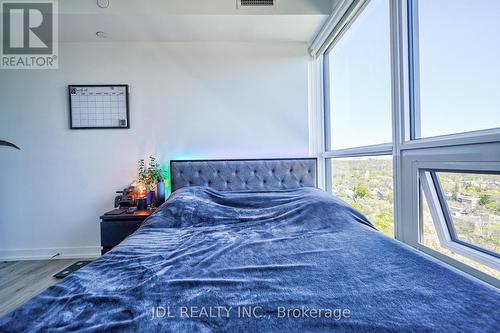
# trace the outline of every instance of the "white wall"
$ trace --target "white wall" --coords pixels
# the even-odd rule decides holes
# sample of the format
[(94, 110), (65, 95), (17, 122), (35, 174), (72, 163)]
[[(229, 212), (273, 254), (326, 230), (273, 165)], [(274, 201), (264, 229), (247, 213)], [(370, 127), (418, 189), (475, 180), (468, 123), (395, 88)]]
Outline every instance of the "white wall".
[[(301, 43), (267, 44), (230, 43), (63, 43), (60, 48), (60, 70), (0, 70), (0, 139), (12, 141), (21, 147), (21, 151), (0, 147), (0, 259), (48, 257), (58, 252), (63, 256), (97, 255), (100, 242), (98, 216), (112, 207), (114, 191), (124, 187), (135, 177), (137, 160), (152, 155), (160, 156), (163, 162), (177, 158), (227, 158), (304, 156), (308, 154), (307, 70), (308, 60), (306, 45)], [(125, 83), (130, 85), (131, 130), (69, 130), (67, 84), (102, 84)]]

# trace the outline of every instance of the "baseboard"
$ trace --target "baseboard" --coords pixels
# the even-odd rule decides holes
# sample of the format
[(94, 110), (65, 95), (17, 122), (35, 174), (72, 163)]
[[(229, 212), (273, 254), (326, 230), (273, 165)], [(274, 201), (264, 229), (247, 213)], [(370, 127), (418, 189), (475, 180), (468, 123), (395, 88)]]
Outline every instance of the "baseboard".
[[(34, 260), (41, 260), (53, 258), (55, 259), (67, 259), (90, 258), (98, 258), (101, 254), (101, 247), (69, 247), (67, 248), (46, 248), (24, 249), (0, 249), (0, 261), (11, 261)], [(55, 255), (59, 253), (56, 257)]]

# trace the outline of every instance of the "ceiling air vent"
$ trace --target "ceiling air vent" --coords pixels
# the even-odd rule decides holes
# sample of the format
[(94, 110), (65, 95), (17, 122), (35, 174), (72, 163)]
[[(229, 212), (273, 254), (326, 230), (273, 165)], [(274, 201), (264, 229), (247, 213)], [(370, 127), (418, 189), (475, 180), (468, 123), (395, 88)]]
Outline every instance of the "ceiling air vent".
[(237, 4), (238, 8), (243, 9), (249, 9), (260, 8), (264, 9), (271, 8), (275, 8), (277, 0), (237, 0)]

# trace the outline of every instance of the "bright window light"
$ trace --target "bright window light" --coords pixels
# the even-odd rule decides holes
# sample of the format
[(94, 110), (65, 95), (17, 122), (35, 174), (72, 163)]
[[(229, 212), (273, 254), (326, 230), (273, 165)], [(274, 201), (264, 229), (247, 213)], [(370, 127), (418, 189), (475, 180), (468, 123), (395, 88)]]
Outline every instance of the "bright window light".
[(331, 48), (325, 57), (327, 73), (327, 89), (329, 114), (327, 114), (330, 138), (326, 143), (329, 150), (358, 147), (392, 142), (391, 115), (391, 70), (389, 0), (372, 0), (368, 4), (340, 38)]
[(394, 237), (393, 183), (392, 160), (392, 156), (382, 156), (378, 157), (337, 158), (331, 159), (332, 185), (332, 193), (342, 199), (366, 215), (369, 220), (382, 232), (390, 237)]
[(420, 105), (420, 136), (416, 130), (416, 137), (428, 137), (500, 127), (500, 64), (500, 45), (499, 41), (500, 27), (500, 1), (485, 0), (418, 0), (418, 31), (416, 35), (418, 42), (419, 81)]

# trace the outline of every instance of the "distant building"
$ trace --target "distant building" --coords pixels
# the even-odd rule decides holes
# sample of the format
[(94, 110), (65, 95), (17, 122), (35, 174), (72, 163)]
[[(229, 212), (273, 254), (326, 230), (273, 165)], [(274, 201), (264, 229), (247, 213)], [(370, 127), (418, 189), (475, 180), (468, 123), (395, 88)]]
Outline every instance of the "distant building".
[(469, 206), (466, 208), (472, 209), (476, 208), (479, 203), (480, 199), (479, 198), (465, 195), (458, 195), (456, 200), (462, 203), (467, 206)]

